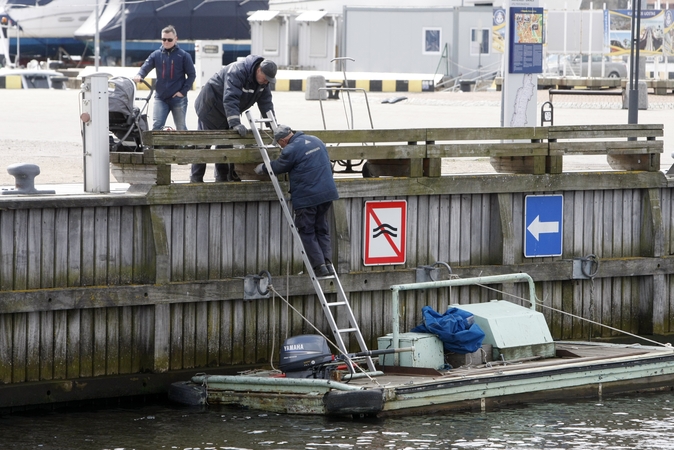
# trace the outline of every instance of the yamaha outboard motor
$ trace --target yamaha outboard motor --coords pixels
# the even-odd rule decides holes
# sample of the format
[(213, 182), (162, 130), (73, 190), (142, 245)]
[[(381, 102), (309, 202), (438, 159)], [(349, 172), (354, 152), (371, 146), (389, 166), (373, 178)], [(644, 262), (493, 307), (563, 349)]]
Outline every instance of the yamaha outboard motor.
[(280, 354), (280, 358), (279, 369), (285, 373), (286, 377), (295, 378), (311, 378), (330, 379), (330, 371), (326, 369), (325, 364), (334, 360), (326, 341), (322, 336), (316, 335), (300, 335), (288, 339), (283, 343)]

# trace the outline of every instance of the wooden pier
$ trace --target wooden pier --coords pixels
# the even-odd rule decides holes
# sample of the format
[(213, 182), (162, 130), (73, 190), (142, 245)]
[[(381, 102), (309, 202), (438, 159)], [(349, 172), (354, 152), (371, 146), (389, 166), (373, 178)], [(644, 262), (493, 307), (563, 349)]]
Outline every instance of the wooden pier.
[[(125, 195), (7, 196), (0, 197), (0, 410), (63, 402), (164, 392), (168, 384), (199, 372), (226, 373), (266, 364), (277, 357), (279, 345), (288, 336), (315, 332), (278, 297), (245, 302), (243, 276), (270, 271), (274, 289), (322, 331), (330, 333), (294, 245), (270, 181), (194, 184), (169, 182), (171, 164), (233, 162), (245, 176), (261, 159), (251, 140), (232, 132), (151, 132), (144, 137), (148, 148), (142, 153), (110, 154), (116, 174), (132, 185)], [(665, 334), (674, 331), (674, 280), (673, 181), (660, 170), (663, 129), (661, 125), (564, 127), (331, 131), (311, 132), (327, 142), (332, 160), (365, 159), (383, 171), (396, 164), (399, 176), (336, 178), (341, 199), (333, 204), (332, 229), (335, 263), (369, 346), (376, 347), (377, 338), (391, 331), (390, 285), (415, 281), (417, 267), (445, 261), (461, 277), (523, 271), (533, 276), (542, 304), (634, 333)], [(362, 263), (364, 201), (382, 199), (407, 199), (407, 262), (402, 265), (367, 267)], [(559, 257), (524, 258), (524, 196), (533, 194), (564, 194), (563, 254)], [(406, 330), (418, 324), (424, 304), (443, 312), (448, 304), (499, 298), (503, 295), (473, 288), (405, 294), (401, 327)], [(616, 332), (543, 308), (554, 338), (611, 337)], [(499, 174), (441, 176), (441, 157), (489, 157)], [(564, 172), (564, 156), (606, 154), (613, 170), (601, 172)], [(594, 254), (601, 263), (593, 280), (573, 279), (573, 258)], [(506, 293), (527, 297), (525, 286), (499, 286)]]
[[(568, 76), (570, 77), (557, 76), (539, 75), (537, 83), (539, 89), (589, 90), (597, 90), (620, 89), (623, 91), (627, 89), (629, 80), (618, 78), (592, 77), (586, 77)], [(646, 87), (653, 95), (668, 95), (674, 93), (674, 79), (669, 79), (665, 80), (650, 78), (639, 80), (646, 83)], [(497, 90), (501, 91), (502, 85), (502, 78), (497, 77), (494, 82)]]

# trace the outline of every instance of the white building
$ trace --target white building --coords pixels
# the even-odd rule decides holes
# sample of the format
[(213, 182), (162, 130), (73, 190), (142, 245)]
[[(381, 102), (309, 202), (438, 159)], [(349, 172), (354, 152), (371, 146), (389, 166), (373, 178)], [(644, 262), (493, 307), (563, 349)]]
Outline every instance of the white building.
[[(498, 65), (502, 55), (491, 48), (493, 7), (502, 5), (503, 1), (465, 0), (420, 0), (411, 7), (409, 0), (269, 0), (269, 11), (257, 11), (248, 18), (251, 28), (251, 52), (274, 60), (283, 68), (325, 71), (341, 70), (341, 66), (332, 60), (337, 57), (349, 57), (355, 60), (348, 63), (348, 70), (362, 72), (434, 73), (452, 76), (476, 74), (484, 70), (489, 72)], [(578, 9), (581, 0), (563, 1), (555, 0), (543, 5), (550, 9)]]

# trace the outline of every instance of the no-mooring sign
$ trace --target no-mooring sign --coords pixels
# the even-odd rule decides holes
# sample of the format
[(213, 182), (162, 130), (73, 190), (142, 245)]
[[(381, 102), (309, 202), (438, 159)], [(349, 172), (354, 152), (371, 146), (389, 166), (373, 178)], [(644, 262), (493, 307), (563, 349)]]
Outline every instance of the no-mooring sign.
[(406, 260), (406, 220), (407, 204), (405, 200), (394, 200), (390, 201), (369, 201), (365, 203), (364, 222), (364, 238), (363, 261), (365, 266), (378, 265), (404, 264)]

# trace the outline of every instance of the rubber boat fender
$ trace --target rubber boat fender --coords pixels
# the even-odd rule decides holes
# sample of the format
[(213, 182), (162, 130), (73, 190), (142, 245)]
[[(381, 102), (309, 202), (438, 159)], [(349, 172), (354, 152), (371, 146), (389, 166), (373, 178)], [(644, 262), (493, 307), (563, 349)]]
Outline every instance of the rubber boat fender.
[(374, 389), (370, 390), (346, 391), (329, 391), (324, 395), (323, 400), (326, 410), (330, 414), (338, 415), (357, 414), (376, 414), (383, 410), (384, 404), (384, 391), (380, 389)]
[(207, 401), (207, 391), (205, 386), (195, 384), (189, 381), (182, 381), (178, 382), (175, 382), (170, 385), (168, 391), (168, 396), (169, 400), (181, 404), (195, 406), (206, 405)]

